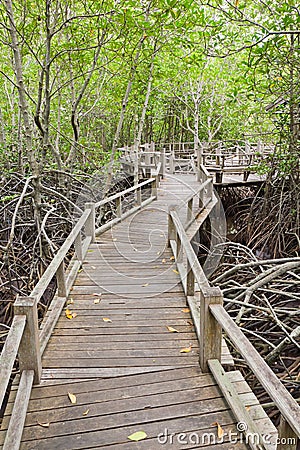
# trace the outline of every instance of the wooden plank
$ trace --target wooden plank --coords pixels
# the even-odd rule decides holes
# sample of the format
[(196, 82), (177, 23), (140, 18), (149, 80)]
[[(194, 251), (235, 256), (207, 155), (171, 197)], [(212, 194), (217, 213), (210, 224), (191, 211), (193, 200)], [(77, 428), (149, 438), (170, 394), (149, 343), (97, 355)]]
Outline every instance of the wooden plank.
[(217, 359), (212, 360), (208, 360), (208, 365), (222, 392), (224, 396), (236, 418), (239, 423), (245, 424), (245, 430), (243, 430), (246, 436), (259, 436), (259, 447), (256, 442), (254, 442), (249, 438), (249, 444), (252, 450), (257, 450), (258, 448), (265, 449), (267, 448), (264, 443), (263, 436), (259, 432), (255, 424), (247, 410), (241, 400), (234, 386), (231, 382), (220, 363)]
[(300, 435), (300, 407), (274, 373), (261, 357), (240, 329), (221, 305), (211, 305), (210, 308), (212, 313), (221, 325), (254, 373), (255, 375), (266, 391), (275, 403), (280, 411), (297, 435)]
[(170, 357), (157, 357), (153, 358), (149, 357), (137, 358), (136, 357), (130, 358), (115, 358), (97, 359), (81, 358), (64, 360), (57, 358), (47, 357), (49, 358), (43, 358), (43, 366), (46, 368), (57, 368), (61, 367), (68, 368), (68, 367), (72, 368), (89, 367), (93, 368), (100, 367), (98, 368), (109, 367), (151, 367), (182, 365), (197, 365), (199, 360), (198, 356), (193, 356), (190, 354), (185, 354), (183, 353), (177, 357), (168, 356)]
[[(111, 425), (105, 430), (98, 429), (102, 427), (102, 420), (93, 421), (93, 430), (85, 433), (74, 431), (63, 436), (51, 437), (45, 437), (38, 440), (32, 440), (32, 436), (36, 430), (40, 432), (40, 427), (31, 430), (27, 440), (22, 442), (22, 449), (27, 450), (33, 450), (38, 449), (49, 450), (62, 449), (66, 450), (81, 449), (91, 449), (95, 447), (112, 446), (113, 449), (118, 444), (128, 443), (128, 436), (137, 430), (137, 425), (140, 429), (140, 421), (137, 422), (137, 417), (135, 414), (133, 424), (122, 426), (116, 426), (117, 422), (114, 422), (114, 417), (105, 417), (105, 422), (110, 419)], [(168, 412), (163, 416), (164, 418), (155, 422), (144, 419), (145, 415), (153, 416), (151, 409), (142, 413), (142, 427), (149, 438), (157, 439), (158, 434), (163, 433), (166, 427), (174, 435), (178, 434), (178, 430), (186, 432), (198, 432), (200, 443), (204, 434), (207, 440), (207, 432), (213, 433), (217, 442), (216, 428), (210, 425), (215, 422), (222, 423), (225, 433), (234, 432), (235, 428), (231, 414), (227, 411), (214, 412), (203, 415), (197, 415), (196, 408), (188, 412), (188, 417), (181, 417), (180, 409), (178, 406), (175, 414), (174, 408), (169, 407), (169, 411), (173, 417), (169, 419), (165, 419)], [(45, 435), (51, 428), (44, 430)], [(155, 449), (162, 448), (160, 443)], [(131, 448), (137, 444), (131, 442)], [(182, 444), (174, 448), (182, 448)], [(178, 416), (178, 418), (172, 418)]]
[(11, 327), (2, 350), (0, 361), (0, 407), (2, 405), (10, 378), (15, 361), (26, 324), (26, 315), (15, 315), (12, 322)]
[(3, 450), (19, 450), (25, 421), (32, 386), (35, 374), (33, 370), (24, 370), (22, 373), (18, 390), (12, 413), (7, 431), (5, 435), (5, 441), (3, 446)]

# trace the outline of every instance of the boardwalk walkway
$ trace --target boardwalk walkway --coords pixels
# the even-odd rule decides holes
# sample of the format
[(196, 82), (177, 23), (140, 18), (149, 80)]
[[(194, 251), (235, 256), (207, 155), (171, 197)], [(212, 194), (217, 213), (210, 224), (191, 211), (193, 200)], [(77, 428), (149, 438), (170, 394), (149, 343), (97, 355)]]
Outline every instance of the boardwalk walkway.
[[(40, 385), (33, 386), (20, 449), (54, 450), (110, 448), (116, 450), (201, 448), (229, 449), (228, 437), (218, 438), (217, 424), (220, 424), (224, 433), (236, 433), (236, 421), (212, 374), (201, 374), (199, 366), (199, 347), (192, 320), (171, 250), (167, 246), (168, 224), (168, 207), (172, 204), (180, 204), (199, 184), (194, 176), (186, 175), (176, 177), (169, 175), (160, 185), (157, 201), (105, 232), (90, 246), (81, 271), (78, 275), (70, 295), (68, 308), (76, 317), (68, 319), (64, 308), (42, 358), (43, 371)], [(270, 426), (270, 422), (239, 372), (232, 371), (230, 378), (261, 430)], [(13, 388), (5, 415), (0, 436), (2, 443), (16, 392)], [(128, 435), (141, 430), (146, 432), (148, 438), (138, 443), (130, 442)], [(230, 359), (223, 344), (223, 362), (230, 363)], [(186, 433), (185, 444), (177, 438), (179, 433)], [(68, 393), (76, 395), (76, 404), (71, 403)], [(244, 444), (238, 443), (233, 449), (249, 448)], [(212, 433), (210, 440), (204, 433)]]
[[(170, 153), (154, 151), (153, 145), (145, 152), (125, 151), (122, 163), (134, 177), (147, 178), (130, 188), (95, 203), (86, 203), (83, 213), (28, 298), (19, 296), (14, 305), (15, 316), (1, 355), (0, 405), (2, 405), (17, 353), (19, 357), (20, 374), (13, 383), (0, 431), (0, 445), (3, 450), (74, 450), (81, 449), (144, 450), (206, 448), (218, 450), (261, 449), (296, 450), (300, 426), (300, 408), (224, 308), (222, 291), (217, 287), (211, 287), (191, 243), (202, 224), (209, 219), (213, 236), (221, 222), (220, 205), (213, 190), (213, 178), (201, 161), (202, 155), (182, 159)], [(223, 338), (223, 333), (237, 350), (280, 411), (281, 419), (279, 431), (273, 425), (239, 371), (234, 370), (232, 357)], [(214, 166), (216, 181), (225, 184), (227, 175), (244, 175), (244, 182), (249, 182), (248, 172), (253, 170), (238, 155), (240, 167), (224, 164)], [(57, 283), (57, 290), (42, 324), (38, 328), (37, 307), (54, 276)], [(98, 215), (105, 206), (112, 214), (110, 222), (98, 227)], [(64, 262), (72, 244), (76, 252), (66, 272)], [(138, 442), (131, 441), (128, 436), (141, 431), (147, 434)], [(289, 446), (277, 445), (277, 436), (289, 440)], [(214, 165), (219, 155), (208, 155)], [(212, 258), (210, 266), (218, 263)]]

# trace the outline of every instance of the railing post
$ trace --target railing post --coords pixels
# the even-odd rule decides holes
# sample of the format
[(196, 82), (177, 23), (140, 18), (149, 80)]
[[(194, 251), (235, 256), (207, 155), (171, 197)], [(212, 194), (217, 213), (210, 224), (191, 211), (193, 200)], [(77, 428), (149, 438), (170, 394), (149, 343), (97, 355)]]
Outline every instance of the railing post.
[(95, 242), (96, 239), (95, 234), (95, 203), (89, 202), (90, 203), (85, 203), (85, 210), (89, 209), (92, 211), (91, 212), (86, 222), (85, 229), (86, 236), (91, 237), (91, 241), (92, 243)]
[(56, 272), (57, 288), (58, 293), (58, 297), (67, 297), (67, 289), (65, 273), (64, 266), (64, 261), (62, 261), (58, 268)]
[(297, 443), (298, 439), (296, 434), (292, 429), (289, 424), (281, 414), (280, 421), (280, 423), (278, 429), (278, 433), (279, 443), (277, 446), (277, 450), (296, 450), (297, 448)]
[(157, 198), (157, 193), (159, 185), (159, 175), (157, 175), (159, 174), (155, 175), (153, 182), (152, 180), (151, 195), (156, 198)]
[(165, 148), (162, 148), (160, 154), (160, 159), (161, 165), (160, 174), (163, 179), (165, 175), (166, 156), (165, 155)]
[(171, 205), (169, 206), (168, 221), (168, 247), (172, 247), (171, 246), (170, 244), (171, 240), (175, 240), (176, 236), (176, 231), (175, 226), (173, 222), (173, 217), (172, 219), (171, 212), (177, 209), (175, 205)]
[(83, 261), (82, 243), (81, 238), (81, 233), (79, 233), (75, 239), (74, 245), (75, 249), (75, 252), (79, 261), (82, 263)]
[(223, 297), (220, 288), (203, 288), (200, 293), (200, 364), (202, 372), (209, 372), (208, 360), (215, 359), (221, 360), (222, 332), (222, 328), (212, 314), (209, 307), (212, 304), (223, 304)]
[(18, 353), (19, 357), (19, 367), (21, 372), (25, 370), (34, 370), (34, 383), (39, 385), (40, 381), (42, 368), (40, 346), (39, 337), (38, 320), (37, 305), (34, 297), (18, 297), (14, 304), (14, 315), (26, 315), (26, 323)]
[(192, 219), (193, 207), (193, 203), (194, 197), (193, 197), (188, 201), (187, 208), (187, 212), (186, 221), (188, 225)]
[(116, 200), (117, 217), (120, 218), (122, 217), (122, 201), (121, 197), (117, 197)]
[(194, 273), (190, 264), (189, 260), (187, 260), (187, 265), (186, 284), (186, 296), (194, 296), (195, 292), (195, 280)]
[(197, 171), (197, 181), (201, 182), (201, 164), (203, 164), (203, 153), (202, 146), (198, 146), (196, 150), (196, 155), (197, 159), (196, 163)]
[(207, 186), (207, 195), (208, 201), (211, 201), (213, 196), (213, 179), (214, 178), (210, 177), (210, 182)]
[(138, 189), (137, 187), (136, 194), (136, 201), (138, 206), (141, 206), (142, 200), (141, 187), (139, 187)]
[(173, 174), (174, 172), (174, 158), (173, 154), (170, 154), (169, 160), (170, 174)]
[(199, 192), (199, 207), (200, 209), (204, 207), (204, 197), (205, 191), (203, 187), (202, 187), (200, 191)]

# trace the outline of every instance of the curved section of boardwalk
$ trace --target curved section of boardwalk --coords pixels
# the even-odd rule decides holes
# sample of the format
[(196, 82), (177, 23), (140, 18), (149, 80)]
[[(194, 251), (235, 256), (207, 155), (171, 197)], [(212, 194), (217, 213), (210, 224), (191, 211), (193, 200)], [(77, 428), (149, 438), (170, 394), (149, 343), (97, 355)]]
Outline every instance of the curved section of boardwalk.
[[(67, 319), (65, 309), (59, 319), (43, 356), (43, 371), (41, 384), (33, 388), (30, 401), (21, 445), (21, 449), (66, 450), (104, 448), (131, 450), (136, 449), (154, 450), (164, 448), (180, 449), (205, 447), (219, 449), (229, 449), (227, 433), (236, 431), (236, 422), (212, 375), (199, 373), (198, 342), (171, 251), (167, 246), (167, 211), (170, 204), (180, 204), (197, 185), (194, 177), (181, 175), (180, 180), (170, 176), (161, 183), (157, 201), (100, 236), (96, 243), (91, 246), (71, 293), (68, 306), (70, 314), (77, 313), (76, 317)], [(269, 421), (238, 371), (231, 372), (230, 378), (261, 429)], [(128, 436), (141, 429), (147, 433), (147, 439), (138, 443), (130, 442)], [(3, 422), (1, 440), (8, 422), (15, 393), (13, 388)], [(216, 424), (220, 424), (225, 434), (223, 438), (218, 437)], [(249, 448), (243, 444), (234, 444), (234, 449)], [(69, 394), (76, 395), (76, 403), (71, 404)]]

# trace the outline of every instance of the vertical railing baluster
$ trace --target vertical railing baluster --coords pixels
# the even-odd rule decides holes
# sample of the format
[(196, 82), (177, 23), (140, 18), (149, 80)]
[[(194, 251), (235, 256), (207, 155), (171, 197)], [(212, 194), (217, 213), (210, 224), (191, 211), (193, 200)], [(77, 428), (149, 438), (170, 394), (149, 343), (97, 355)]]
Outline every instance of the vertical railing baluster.
[(203, 372), (209, 372), (208, 360), (215, 359), (221, 360), (222, 334), (222, 328), (212, 314), (209, 308), (210, 304), (223, 304), (223, 297), (220, 288), (213, 287), (215, 288), (202, 288), (200, 292), (200, 331), (201, 329), (200, 338), (200, 365)]
[(36, 299), (33, 297), (18, 297), (14, 304), (14, 315), (26, 315), (26, 323), (22, 339), (20, 343), (18, 354), (19, 356), (19, 367), (21, 372), (25, 370), (34, 370), (34, 383), (39, 384), (41, 376), (42, 367), (39, 336), (38, 317)]
[(65, 273), (64, 266), (64, 261), (62, 261), (58, 268), (56, 272), (57, 288), (58, 296), (61, 297), (66, 297), (67, 295), (67, 289)]
[(90, 209), (91, 211), (89, 216), (86, 221), (85, 228), (85, 233), (87, 237), (91, 237), (91, 241), (92, 243), (96, 241), (95, 230), (95, 203), (89, 202), (90, 203), (85, 203), (85, 210), (86, 210)]

